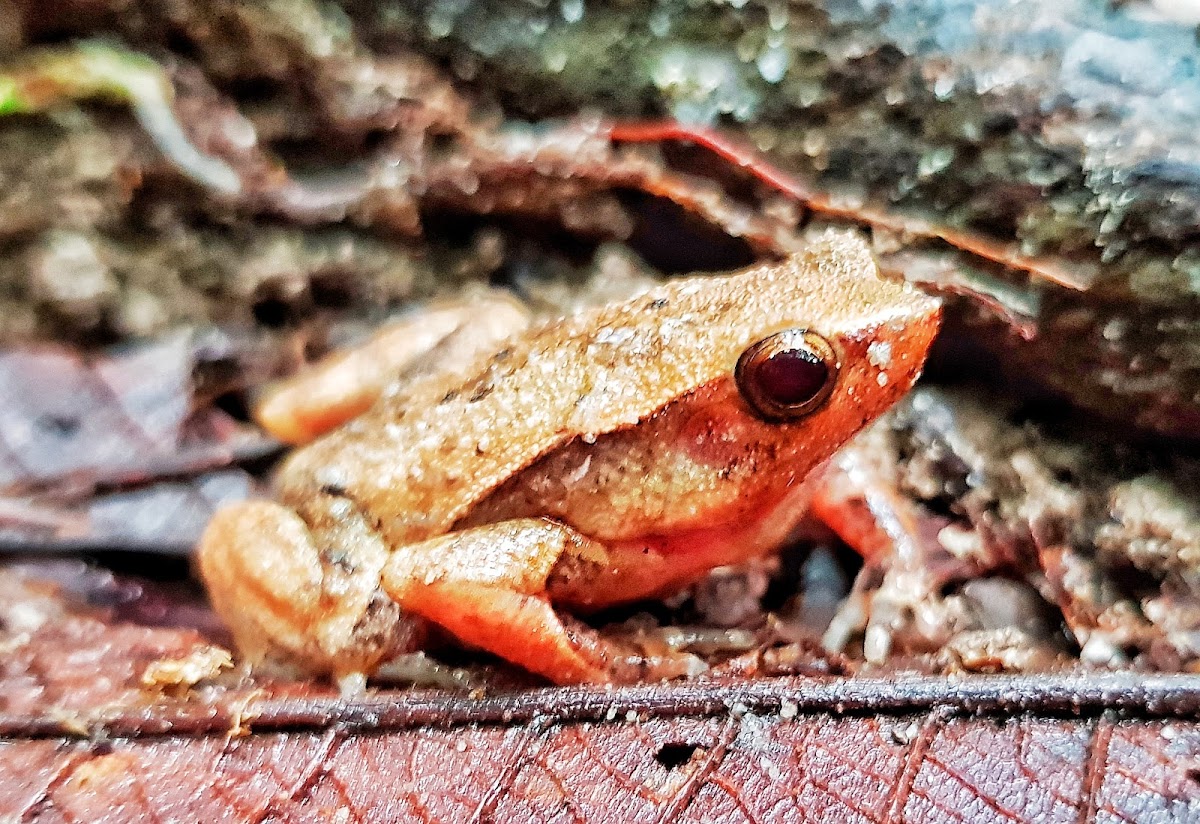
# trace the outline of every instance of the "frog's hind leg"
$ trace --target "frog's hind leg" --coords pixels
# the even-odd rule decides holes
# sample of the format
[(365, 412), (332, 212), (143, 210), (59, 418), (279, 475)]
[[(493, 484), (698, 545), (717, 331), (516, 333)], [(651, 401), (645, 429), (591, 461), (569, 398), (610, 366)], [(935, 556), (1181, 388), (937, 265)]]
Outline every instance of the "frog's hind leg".
[(367, 410), (383, 393), (404, 393), (422, 381), (448, 379), (462, 371), (469, 371), (476, 359), (496, 353), (504, 339), (528, 326), (530, 315), (521, 304), (497, 290), (436, 305), (381, 327), (370, 339), (353, 348), (333, 353), (295, 375), (269, 387), (255, 405), (254, 419), (274, 436), (289, 443), (304, 444)]
[(196, 559), (214, 608), (231, 630), (242, 656), (253, 664), (335, 676), (344, 686), (358, 684), (386, 657), (420, 646), (425, 623), (404, 615), (379, 587), (380, 571), (387, 553), (376, 533), (351, 513), (343, 514), (335, 535), (311, 527), (294, 511), (269, 501), (247, 501), (218, 511), (202, 536)]
[(580, 622), (558, 614), (548, 598), (547, 588), (561, 571), (560, 560), (577, 575), (607, 569), (605, 549), (566, 526), (544, 519), (518, 519), (456, 532), (398, 549), (388, 560), (382, 573), (383, 587), (400, 606), (443, 626), (463, 642), (483, 649), (558, 683), (603, 683), (661, 679), (694, 672), (703, 665), (687, 653), (650, 657), (605, 637)]

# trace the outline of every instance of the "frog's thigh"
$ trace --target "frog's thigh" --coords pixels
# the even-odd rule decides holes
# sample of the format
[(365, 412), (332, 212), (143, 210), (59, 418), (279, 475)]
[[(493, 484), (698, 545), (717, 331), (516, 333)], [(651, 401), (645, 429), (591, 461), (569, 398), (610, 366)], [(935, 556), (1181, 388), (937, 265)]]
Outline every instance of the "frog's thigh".
[(370, 339), (354, 348), (334, 353), (301, 372), (267, 389), (253, 410), (257, 421), (275, 437), (291, 443), (305, 443), (367, 410), (386, 389), (396, 394), (431, 372), (450, 373), (499, 348), (500, 342), (529, 324), (529, 313), (513, 299), (498, 292), (432, 307), (380, 328)]
[(379, 573), (387, 554), (377, 536), (351, 518), (339, 528), (354, 533), (346, 543), (354, 549), (336, 557), (324, 557), (308, 525), (292, 510), (268, 501), (247, 501), (218, 511), (202, 536), (196, 559), (214, 608), (230, 628), (243, 656), (255, 664), (265, 661), (298, 665), (303, 670), (348, 678), (370, 672), (383, 658), (419, 643), (421, 632), (419, 622), (405, 621), (394, 603), (379, 589)]
[(679, 674), (687, 669), (678, 662), (645, 660), (637, 654), (603, 638), (592, 629), (556, 613), (546, 594), (547, 582), (558, 561), (567, 556), (583, 564), (604, 568), (605, 551), (601, 546), (565, 526), (548, 520), (520, 519), (465, 530), (397, 549), (383, 568), (383, 587), (401, 606), (445, 627), (462, 641), (488, 651), (558, 683), (607, 682)]

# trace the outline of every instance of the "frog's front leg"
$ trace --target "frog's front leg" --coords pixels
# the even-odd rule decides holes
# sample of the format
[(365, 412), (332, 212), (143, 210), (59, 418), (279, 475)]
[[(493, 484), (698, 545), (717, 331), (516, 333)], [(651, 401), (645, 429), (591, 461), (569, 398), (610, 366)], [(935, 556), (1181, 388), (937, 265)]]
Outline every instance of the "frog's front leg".
[(576, 578), (568, 586), (579, 587), (579, 577), (600, 576), (610, 567), (605, 547), (564, 525), (547, 519), (517, 519), (463, 530), (396, 549), (383, 568), (383, 588), (402, 607), (441, 625), (460, 639), (558, 683), (600, 683), (654, 680), (694, 673), (704, 665), (693, 656), (683, 653), (650, 657), (603, 636), (575, 619), (558, 614), (551, 602), (557, 576), (568, 574)]
[[(319, 525), (314, 529), (294, 510), (269, 501), (249, 501), (217, 511), (199, 544), (197, 561), (215, 609), (231, 629), (240, 651), (251, 663), (332, 675), (346, 688), (354, 690), (379, 663), (399, 653), (420, 647), (427, 627), (418, 617), (406, 616), (380, 588), (380, 573), (388, 554), (380, 538), (348, 505), (336, 512), (336, 524), (330, 517), (309, 519)], [(316, 501), (326, 509), (339, 506), (339, 501)]]

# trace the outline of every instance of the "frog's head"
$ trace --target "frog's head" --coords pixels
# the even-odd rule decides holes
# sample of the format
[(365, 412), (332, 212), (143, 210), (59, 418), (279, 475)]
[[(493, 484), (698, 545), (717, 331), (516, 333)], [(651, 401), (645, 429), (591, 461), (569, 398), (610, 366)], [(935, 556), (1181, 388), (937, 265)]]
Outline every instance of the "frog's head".
[[(624, 562), (622, 572), (563, 597), (584, 607), (629, 600), (674, 588), (709, 568), (779, 547), (804, 511), (813, 488), (814, 471), (850, 438), (900, 399), (917, 380), (938, 327), (939, 303), (902, 282), (881, 279), (866, 245), (854, 235), (842, 233), (822, 236), (804, 254), (730, 275), (683, 278), (663, 285), (636, 300), (582, 317), (575, 333), (555, 338), (561, 371), (578, 368), (569, 409), (573, 437), (504, 485), (472, 515), (479, 523), (521, 515), (549, 515), (606, 544)], [(560, 356), (573, 345), (576, 357)]]
[(664, 501), (688, 501), (676, 514), (687, 522), (692, 505), (713, 515), (728, 502), (730, 519), (745, 506), (765, 505), (801, 480), (855, 434), (906, 394), (919, 376), (939, 325), (940, 303), (906, 283), (881, 278), (866, 244), (855, 234), (830, 231), (816, 240), (805, 253), (730, 276), (694, 281), (672, 296), (674, 317), (693, 317), (690, 336), (672, 336), (680, 344), (661, 353), (662, 378), (676, 378), (673, 397), (654, 418), (644, 419), (661, 449), (651, 463), (663, 469)]
[(828, 442), (829, 450), (880, 415), (908, 392), (920, 374), (939, 325), (940, 303), (907, 284), (881, 278), (863, 241), (853, 234), (828, 233), (817, 240), (806, 254), (747, 275), (745, 287), (757, 295), (736, 310), (742, 334), (727, 338), (727, 350), (709, 368), (729, 370), (727, 364), (733, 361), (732, 382), (744, 406), (745, 413), (780, 429), (780, 434), (793, 439), (801, 428), (809, 441)]
[[(631, 540), (746, 522), (791, 522), (804, 497), (791, 492), (840, 446), (901, 398), (917, 380), (939, 325), (939, 303), (905, 283), (881, 279), (865, 242), (850, 233), (830, 233), (818, 239), (804, 254), (727, 276), (685, 278), (670, 282), (628, 303), (581, 318), (578, 333), (554, 340), (557, 347), (578, 346), (577, 357), (560, 357), (556, 364), (578, 364), (580, 392), (571, 395), (569, 432), (583, 433), (569, 449), (556, 450), (531, 470), (540, 480), (519, 482), (522, 510), (507, 498), (494, 512), (529, 511), (559, 516), (590, 535), (608, 540)], [(793, 509), (784, 517), (761, 517), (782, 505)]]
[[(726, 418), (738, 433), (714, 434), (712, 442), (768, 442), (777, 440), (804, 445), (805, 454), (820, 460), (904, 396), (918, 378), (939, 325), (940, 303), (906, 283), (882, 278), (865, 243), (852, 232), (828, 232), (817, 238), (803, 254), (727, 276), (687, 279), (664, 286), (625, 311), (637, 317), (625, 326), (645, 333), (640, 349), (651, 357), (634, 359), (643, 384), (650, 384), (659, 397), (661, 413), (673, 408), (676, 419), (707, 410)], [(625, 337), (626, 348), (639, 348), (636, 335)], [(643, 422), (653, 404), (641, 409)]]

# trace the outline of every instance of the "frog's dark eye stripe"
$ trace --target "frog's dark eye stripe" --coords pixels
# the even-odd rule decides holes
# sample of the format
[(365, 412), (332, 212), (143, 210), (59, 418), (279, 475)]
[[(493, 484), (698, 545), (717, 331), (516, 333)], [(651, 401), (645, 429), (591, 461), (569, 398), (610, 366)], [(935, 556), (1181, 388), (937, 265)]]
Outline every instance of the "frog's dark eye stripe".
[(735, 371), (735, 380), (741, 394), (760, 416), (768, 420), (791, 420), (810, 414), (820, 407), (829, 396), (836, 382), (838, 363), (833, 347), (822, 337), (807, 329), (788, 329), (765, 338), (748, 347), (739, 358)]

